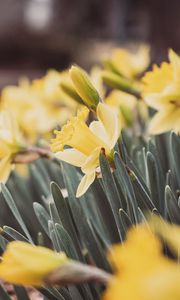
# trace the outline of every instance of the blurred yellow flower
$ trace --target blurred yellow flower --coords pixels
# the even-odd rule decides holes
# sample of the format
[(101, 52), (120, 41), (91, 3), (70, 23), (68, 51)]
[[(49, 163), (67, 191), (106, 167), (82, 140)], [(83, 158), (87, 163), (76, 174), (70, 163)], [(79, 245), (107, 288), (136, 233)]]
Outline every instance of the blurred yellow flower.
[(176, 300), (180, 300), (180, 268), (177, 262), (164, 256), (161, 244), (158, 238), (144, 225), (138, 225), (137, 227), (130, 230), (127, 235), (127, 238), (124, 244), (114, 246), (110, 252), (110, 260), (115, 269), (115, 276), (110, 282), (103, 296), (103, 300), (118, 300), (120, 299), (127, 300), (131, 299), (136, 300), (167, 300), (171, 299)]
[(102, 71), (101, 67), (95, 66), (90, 70), (90, 78), (92, 83), (97, 90), (102, 100), (104, 98), (106, 91), (103, 84)]
[(171, 49), (169, 52), (169, 56), (170, 64), (163, 63), (160, 68), (154, 67), (153, 71), (147, 73), (143, 79), (144, 85), (144, 98), (147, 104), (151, 107), (158, 111), (155, 115), (150, 122), (149, 127), (149, 132), (152, 134), (159, 134), (168, 131), (173, 130), (178, 133), (180, 132), (180, 69), (180, 57), (174, 52)]
[(130, 126), (132, 125), (134, 117), (134, 112), (136, 108), (137, 104), (137, 98), (134, 96), (124, 92), (117, 90), (113, 90), (108, 96), (105, 100), (106, 104), (110, 105), (113, 108), (119, 113), (119, 117), (122, 123), (123, 127)]
[(48, 134), (59, 124), (61, 125), (65, 123), (69, 117), (75, 114), (77, 110), (77, 103), (65, 94), (63, 92), (60, 87), (60, 83), (63, 77), (67, 77), (68, 72), (63, 72), (61, 73), (54, 70), (50, 70), (45, 76), (40, 79), (34, 80), (31, 84), (27, 79), (21, 80), (18, 86), (9, 86), (5, 87), (2, 91), (0, 109), (1, 110), (7, 109), (13, 111), (18, 121), (20, 127), (27, 139), (31, 142), (35, 142), (38, 137), (44, 137)]
[[(120, 131), (120, 125), (119, 121), (118, 114), (106, 104), (99, 103), (96, 110), (97, 114), (98, 121), (92, 121), (88, 128), (85, 121), (89, 112), (89, 110), (85, 107), (78, 113), (76, 117), (71, 118), (67, 124), (63, 127), (61, 131), (55, 131), (56, 138), (52, 140), (52, 144), (51, 147), (52, 151), (57, 153), (56, 155), (59, 159), (81, 168), (82, 172), (85, 174), (82, 179), (78, 187), (77, 191), (76, 196), (79, 197), (84, 194), (89, 187), (95, 179), (96, 175), (96, 171), (99, 166), (99, 157), (101, 149), (103, 148), (107, 157), (112, 161), (112, 152), (113, 148), (119, 137)], [(65, 146), (70, 146), (71, 148), (63, 150)]]
[(2, 261), (0, 264), (0, 278), (4, 280), (14, 284), (27, 285), (42, 286), (44, 278), (51, 272), (57, 268), (67, 263), (68, 263), (68, 259), (64, 253), (57, 253), (47, 248), (39, 246), (34, 246), (25, 242), (17, 241), (13, 241), (8, 244), (7, 248), (2, 257)]
[(111, 55), (110, 57), (110, 61), (113, 66), (114, 69), (120, 74), (125, 77), (132, 79), (144, 72), (150, 63), (149, 48), (148, 46), (140, 46), (136, 53), (133, 53), (125, 49), (121, 48), (117, 48), (113, 50)]
[(25, 149), (25, 144), (21, 135), (17, 124), (15, 119), (11, 113), (3, 111), (4, 112), (0, 112), (0, 182), (5, 183), (7, 180), (9, 176), (11, 171), (14, 167), (13, 159), (17, 153)]

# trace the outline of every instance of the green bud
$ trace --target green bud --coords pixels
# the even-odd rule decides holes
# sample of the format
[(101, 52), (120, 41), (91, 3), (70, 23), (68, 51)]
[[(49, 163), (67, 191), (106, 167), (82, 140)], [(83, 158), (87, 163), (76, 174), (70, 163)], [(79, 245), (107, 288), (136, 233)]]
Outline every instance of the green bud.
[(84, 104), (83, 101), (76, 91), (73, 85), (68, 82), (64, 80), (65, 81), (61, 81), (60, 86), (63, 92), (69, 96), (71, 98), (77, 102), (81, 104)]
[(116, 67), (112, 62), (110, 59), (106, 59), (103, 61), (103, 65), (105, 69), (114, 73), (118, 75), (122, 76), (122, 75)]
[(100, 100), (100, 97), (97, 91), (93, 85), (92, 84), (88, 75), (84, 70), (79, 67), (75, 66), (72, 66), (70, 70), (70, 76), (72, 80), (75, 87), (76, 91), (82, 99), (85, 105), (92, 109), (96, 109), (97, 106)]
[(137, 97), (140, 97), (140, 94), (138, 90), (133, 87), (133, 83), (129, 80), (118, 75), (110, 71), (102, 71), (102, 77), (105, 83), (111, 87), (117, 89), (124, 91)]
[(131, 126), (133, 122), (133, 115), (132, 111), (123, 105), (121, 105), (120, 108), (120, 110), (123, 116), (127, 126)]

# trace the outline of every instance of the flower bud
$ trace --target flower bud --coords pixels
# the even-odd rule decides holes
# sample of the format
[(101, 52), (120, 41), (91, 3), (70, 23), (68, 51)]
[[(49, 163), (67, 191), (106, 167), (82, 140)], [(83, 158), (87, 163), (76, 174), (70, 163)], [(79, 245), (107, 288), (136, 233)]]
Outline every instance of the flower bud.
[(76, 66), (72, 66), (70, 70), (70, 75), (76, 90), (76, 91), (82, 99), (85, 105), (92, 109), (96, 109), (97, 106), (100, 100), (100, 97), (97, 91), (93, 85), (92, 84), (87, 73), (82, 69), (81, 68)]
[(64, 81), (62, 80), (60, 84), (60, 86), (63, 92), (68, 95), (68, 96), (74, 100), (78, 103), (83, 104), (83, 101), (79, 95), (76, 91), (73, 85), (72, 85), (68, 82), (64, 80)]
[(105, 83), (111, 87), (117, 89), (124, 91), (128, 93), (136, 96), (137, 97), (141, 96), (140, 95), (139, 91), (133, 87), (133, 85), (131, 81), (116, 74), (110, 71), (102, 71), (102, 77)]

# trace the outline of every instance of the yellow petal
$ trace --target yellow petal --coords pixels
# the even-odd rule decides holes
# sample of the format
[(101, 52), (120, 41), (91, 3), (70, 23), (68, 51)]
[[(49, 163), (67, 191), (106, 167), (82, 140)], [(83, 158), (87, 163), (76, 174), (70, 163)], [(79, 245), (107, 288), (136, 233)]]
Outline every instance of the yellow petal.
[(173, 68), (174, 76), (175, 81), (177, 79), (179, 79), (180, 73), (180, 59), (179, 55), (177, 55), (171, 48), (169, 51), (169, 59), (172, 64)]
[(63, 264), (69, 262), (64, 253), (56, 253), (44, 247), (36, 246), (23, 242), (18, 241), (14, 241), (9, 243), (5, 252), (3, 255), (3, 259), (0, 265), (0, 278), (11, 283), (18, 284), (39, 286), (43, 284), (43, 280), (46, 275)]
[(110, 141), (110, 145), (109, 145), (111, 149), (114, 147), (119, 137), (121, 128), (120, 126), (118, 114), (111, 108), (108, 105), (100, 103), (99, 104), (97, 108), (97, 116), (98, 118), (102, 123), (109, 137)]
[(177, 123), (179, 122), (180, 114), (180, 110), (176, 108), (169, 106), (171, 107), (165, 107), (165, 109), (155, 114), (155, 115), (150, 122), (149, 126), (149, 130), (150, 134), (158, 134), (169, 131), (177, 128)]
[(94, 150), (90, 156), (88, 156), (88, 157), (84, 163), (81, 167), (81, 168), (83, 172), (83, 173), (87, 174), (88, 173), (93, 173), (91, 172), (95, 171), (96, 167), (99, 166), (99, 156), (101, 149), (102, 148), (98, 148)]
[(4, 158), (0, 161), (0, 182), (5, 183), (7, 182), (5, 181), (7, 181), (13, 167), (12, 163), (11, 156), (8, 156)]
[(92, 132), (97, 136), (98, 136), (98, 138), (102, 140), (108, 145), (110, 144), (110, 141), (109, 136), (108, 136), (106, 131), (102, 123), (98, 121), (92, 121), (89, 127)]
[(162, 91), (173, 79), (173, 72), (172, 65), (168, 63), (164, 62), (163, 62), (160, 67), (154, 65), (152, 71), (146, 72), (143, 78), (142, 77), (142, 81), (144, 84), (144, 92), (149, 93), (158, 93)]
[(81, 152), (75, 149), (67, 149), (61, 152), (56, 153), (56, 157), (61, 160), (78, 167), (80, 167), (84, 164), (86, 159), (88, 157)]
[(148, 105), (149, 106), (157, 110), (159, 110), (164, 109), (165, 105), (167, 105), (169, 102), (169, 97), (166, 97), (161, 94), (155, 93), (151, 94), (149, 94), (144, 97), (145, 101)]
[(76, 193), (76, 197), (78, 198), (82, 196), (87, 190), (91, 184), (92, 184), (95, 179), (96, 175), (95, 171), (89, 174), (85, 174), (82, 179), (79, 185)]

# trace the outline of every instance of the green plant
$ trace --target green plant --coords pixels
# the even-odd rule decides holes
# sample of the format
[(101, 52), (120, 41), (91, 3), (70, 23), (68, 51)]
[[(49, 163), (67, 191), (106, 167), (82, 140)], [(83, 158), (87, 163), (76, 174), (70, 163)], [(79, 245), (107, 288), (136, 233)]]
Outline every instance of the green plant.
[[(1, 204), (1, 222), (2, 228), (0, 240), (0, 246), (3, 251), (6, 243), (11, 240), (23, 240), (53, 248), (57, 251), (63, 250), (70, 258), (95, 265), (111, 273), (111, 268), (106, 257), (106, 252), (113, 243), (123, 242), (127, 229), (132, 225), (146, 220), (146, 210), (158, 214), (174, 223), (180, 223), (180, 188), (180, 137), (174, 133), (170, 133), (156, 136), (146, 141), (142, 137), (132, 139), (127, 132), (123, 132), (119, 142), (116, 146), (114, 157), (115, 170), (112, 174), (106, 157), (103, 153), (99, 156), (102, 173), (102, 178), (96, 179), (87, 192), (79, 200), (75, 196), (75, 192), (81, 176), (82, 176), (78, 169), (66, 163), (50, 162), (46, 159), (41, 159), (29, 165), (30, 179), (26, 180), (15, 173), (13, 173), (7, 186), (2, 185)], [(66, 299), (99, 299), (104, 286), (97, 284), (83, 284), (83, 285), (63, 287), (59, 289), (53, 288), (42, 288), (41, 291), (47, 299), (61, 300)], [(23, 287), (16, 287), (15, 291), (19, 300), (28, 299), (28, 295)], [(3, 299), (10, 299), (1, 286), (0, 295)]]

